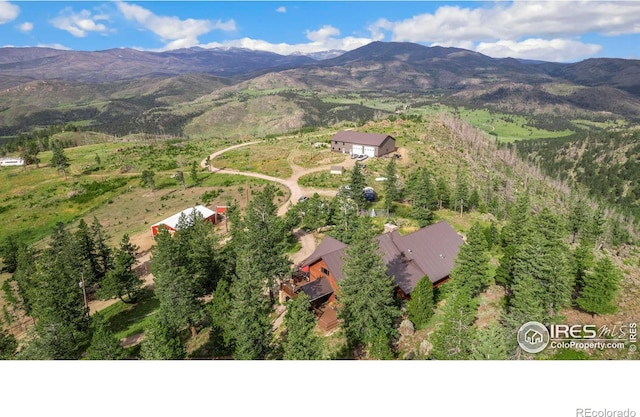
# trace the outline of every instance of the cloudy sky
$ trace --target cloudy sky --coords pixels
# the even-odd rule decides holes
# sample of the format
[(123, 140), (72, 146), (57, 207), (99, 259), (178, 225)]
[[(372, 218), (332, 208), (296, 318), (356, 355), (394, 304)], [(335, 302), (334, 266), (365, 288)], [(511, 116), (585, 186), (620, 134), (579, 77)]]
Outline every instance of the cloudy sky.
[(510, 57), (568, 62), (594, 57), (614, 57), (640, 59), (640, 0), (628, 1), (499, 1), (436, 2), (336, 1), (195, 1), (191, 2), (173, 1), (0, 1), (0, 46), (46, 46), (60, 49), (97, 50), (122, 47), (156, 51), (199, 46), (204, 48), (232, 46), (271, 51), (282, 54), (316, 52), (330, 49), (351, 50), (373, 41), (406, 41), (428, 45), (453, 46), (477, 51), (493, 57)]

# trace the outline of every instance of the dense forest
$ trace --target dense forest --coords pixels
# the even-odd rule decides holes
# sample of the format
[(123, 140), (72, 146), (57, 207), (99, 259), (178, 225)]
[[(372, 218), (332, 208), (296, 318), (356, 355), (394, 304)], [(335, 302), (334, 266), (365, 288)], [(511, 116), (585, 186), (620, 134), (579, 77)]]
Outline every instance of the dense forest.
[(586, 188), (591, 196), (599, 200), (614, 204), (626, 214), (631, 215), (640, 220), (640, 160), (640, 130), (618, 131), (594, 130), (587, 132), (581, 132), (566, 138), (521, 141), (514, 145), (521, 156), (538, 165), (550, 176), (564, 180), (568, 180)]

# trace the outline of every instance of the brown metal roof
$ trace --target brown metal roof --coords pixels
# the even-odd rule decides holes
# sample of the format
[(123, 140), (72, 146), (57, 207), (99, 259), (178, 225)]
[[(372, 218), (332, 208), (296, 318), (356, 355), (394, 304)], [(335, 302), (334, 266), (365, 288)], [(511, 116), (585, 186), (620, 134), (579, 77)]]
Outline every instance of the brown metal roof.
[[(387, 274), (394, 277), (395, 282), (406, 294), (410, 294), (422, 277), (428, 276), (431, 282), (436, 283), (449, 275), (463, 240), (447, 222), (443, 221), (403, 236), (396, 231), (378, 236), (379, 250), (387, 267)], [(336, 281), (341, 281), (344, 277), (342, 270), (345, 255), (344, 250), (348, 245), (328, 236), (323, 241), (309, 258), (303, 261), (303, 265), (311, 265), (322, 258)]]
[(333, 136), (332, 140), (337, 141), (355, 144), (373, 146), (380, 147), (388, 137), (389, 139), (396, 140), (390, 136), (386, 134), (369, 133), (353, 131), (339, 131)]
[(320, 259), (323, 259), (327, 254), (343, 249), (347, 247), (347, 245), (327, 235), (314, 251), (308, 258), (301, 262), (301, 265), (310, 265), (314, 263)]
[(300, 287), (300, 290), (304, 291), (309, 297), (309, 301), (312, 302), (329, 294), (333, 293), (333, 289), (328, 279), (323, 277), (312, 281)]

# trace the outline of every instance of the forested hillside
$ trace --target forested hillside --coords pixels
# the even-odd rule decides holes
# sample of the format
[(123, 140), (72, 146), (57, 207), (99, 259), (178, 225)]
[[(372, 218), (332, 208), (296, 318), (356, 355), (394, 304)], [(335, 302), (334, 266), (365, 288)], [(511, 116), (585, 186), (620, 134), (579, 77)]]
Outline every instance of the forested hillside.
[(572, 182), (583, 187), (597, 200), (617, 205), (622, 211), (640, 220), (640, 139), (640, 130), (634, 129), (619, 131), (598, 130), (583, 132), (565, 138), (522, 141), (514, 145), (520, 155), (539, 166), (552, 177)]

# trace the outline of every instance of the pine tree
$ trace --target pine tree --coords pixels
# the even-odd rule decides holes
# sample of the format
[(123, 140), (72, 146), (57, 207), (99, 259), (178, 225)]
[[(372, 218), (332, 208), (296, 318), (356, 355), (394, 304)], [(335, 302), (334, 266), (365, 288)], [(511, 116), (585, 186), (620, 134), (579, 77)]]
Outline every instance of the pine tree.
[(364, 197), (364, 189), (366, 185), (365, 179), (362, 173), (362, 169), (360, 164), (356, 162), (352, 171), (351, 176), (350, 182), (351, 196), (356, 205), (357, 210), (363, 210), (365, 206), (366, 201)]
[(516, 205), (510, 209), (509, 220), (502, 229), (500, 238), (503, 249), (503, 256), (496, 271), (496, 275), (495, 279), (497, 283), (508, 288), (513, 281), (513, 257), (518, 248), (521, 243), (526, 241), (533, 230), (533, 221), (530, 212), (531, 208), (529, 195), (526, 191), (517, 197)]
[(469, 209), (469, 188), (468, 179), (466, 173), (459, 166), (456, 175), (456, 185), (454, 199), (454, 208), (460, 211), (461, 213)]
[(144, 337), (141, 346), (141, 358), (149, 360), (169, 360), (182, 359), (186, 356), (186, 352), (178, 333), (174, 328), (165, 321), (163, 316), (160, 314), (153, 317), (149, 326), (145, 328)]
[(579, 291), (585, 286), (585, 278), (587, 274), (592, 272), (596, 262), (592, 247), (585, 239), (582, 239), (579, 246), (574, 249), (573, 256), (573, 268), (576, 286)]
[(345, 277), (339, 284), (341, 305), (338, 310), (338, 316), (344, 320), (343, 327), (349, 343), (353, 347), (363, 344), (370, 349), (375, 341), (379, 344), (383, 335), (388, 345), (396, 338), (395, 320), (400, 316), (400, 312), (395, 302), (393, 293), (395, 286), (393, 279), (386, 274), (386, 267), (381, 256), (378, 252), (378, 242), (375, 238), (371, 220), (367, 217), (361, 217), (358, 222), (351, 244), (345, 251), (346, 255), (342, 269)]
[(474, 297), (481, 293), (490, 283), (490, 267), (489, 263), (490, 259), (487, 253), (486, 240), (484, 235), (482, 226), (478, 223), (474, 223), (467, 234), (467, 243), (461, 247), (454, 262), (454, 266), (451, 272), (451, 281), (455, 288), (468, 290), (471, 296)]
[(152, 193), (155, 189), (155, 173), (151, 170), (145, 170), (142, 172), (141, 179), (141, 185), (144, 187), (148, 186), (151, 189)]
[(507, 333), (506, 329), (497, 322), (493, 322), (487, 327), (476, 331), (475, 334), (471, 349), (471, 358), (475, 360), (504, 360), (508, 359)]
[(335, 198), (332, 201), (332, 205), (331, 214), (332, 212), (331, 222), (336, 226), (328, 233), (333, 237), (342, 242), (349, 244), (353, 236), (353, 232), (357, 226), (357, 210), (355, 202), (348, 197), (343, 191), (339, 191)]
[(14, 235), (8, 235), (0, 248), (0, 255), (2, 258), (4, 264), (4, 268), (7, 272), (12, 273), (17, 269), (18, 265), (18, 253), (20, 245)]
[(14, 357), (16, 353), (18, 345), (17, 341), (14, 336), (8, 333), (0, 327), (0, 360), (6, 360), (10, 359)]
[(192, 180), (194, 184), (197, 184), (198, 182), (197, 168), (197, 164), (196, 161), (192, 161), (191, 167), (190, 170), (190, 175)]
[(430, 173), (425, 168), (419, 168), (414, 175), (411, 182), (411, 190), (413, 197), (413, 217), (418, 223), (418, 227), (423, 227), (433, 223), (435, 216), (433, 212), (436, 206), (436, 197), (433, 187)]
[(435, 304), (434, 299), (433, 284), (427, 276), (424, 276), (417, 284), (411, 293), (411, 299), (406, 304), (406, 311), (407, 309), (409, 319), (414, 323), (416, 329), (421, 329), (428, 323), (429, 319), (433, 316)]
[(87, 359), (92, 360), (117, 360), (126, 358), (126, 353), (119, 341), (108, 327), (103, 317), (99, 314), (95, 314), (92, 319), (94, 327), (91, 343), (87, 351)]
[(615, 301), (619, 286), (623, 279), (622, 273), (609, 257), (606, 256), (597, 261), (594, 269), (592, 273), (587, 272), (584, 278), (584, 286), (577, 299), (576, 302), (581, 309), (590, 313), (600, 315), (613, 313), (617, 311), (617, 307)]
[(63, 172), (66, 181), (67, 178), (67, 170), (70, 165), (67, 156), (65, 155), (62, 143), (58, 141), (54, 141), (53, 144), (51, 164), (54, 167), (60, 172)]
[(438, 205), (438, 209), (446, 209), (450, 208), (450, 199), (451, 193), (448, 185), (444, 177), (439, 177), (436, 184), (436, 196)]
[(473, 322), (475, 318), (476, 305), (474, 300), (472, 300), (468, 292), (464, 290), (459, 290), (451, 293), (447, 299), (443, 313), (443, 320), (441, 326), (437, 328), (433, 335), (432, 343), (433, 347), (431, 354), (432, 358), (443, 360), (445, 359), (456, 360), (468, 359), (471, 354), (472, 345), (474, 338)]
[(287, 304), (287, 310), (284, 320), (287, 330), (286, 340), (283, 345), (284, 350), (283, 359), (288, 360), (308, 360), (321, 359), (322, 355), (322, 341), (319, 336), (315, 331), (316, 323), (316, 317), (312, 311), (308, 296), (303, 291), (295, 298), (290, 300)]
[(242, 360), (264, 359), (270, 350), (271, 334), (272, 330), (270, 321), (271, 305), (268, 298), (265, 294), (267, 279), (257, 266), (263, 259), (248, 245), (239, 249), (236, 270), (237, 279), (231, 285), (232, 304), (231, 311), (231, 321), (233, 325), (234, 358)]
[(228, 280), (223, 278), (218, 281), (209, 309), (211, 316), (213, 339), (218, 341), (224, 351), (232, 348), (233, 334), (233, 324), (231, 320), (231, 314), (232, 306), (230, 288)]
[(588, 208), (585, 203), (585, 202), (580, 199), (575, 200), (570, 208), (567, 225), (569, 230), (572, 235), (572, 243), (574, 243), (578, 234), (583, 232), (587, 224), (588, 212)]
[(110, 237), (104, 230), (98, 219), (94, 216), (91, 226), (92, 240), (93, 238), (95, 253), (95, 258), (97, 266), (98, 275), (101, 279), (113, 266), (112, 251), (111, 247), (107, 243)]
[(397, 172), (395, 158), (391, 158), (385, 169), (385, 174), (386, 180), (384, 184), (385, 200), (384, 198), (385, 207), (390, 210), (393, 202), (399, 199), (399, 194)]
[(87, 286), (91, 286), (99, 281), (101, 270), (100, 272), (95, 254), (95, 243), (91, 234), (89, 227), (85, 221), (82, 218), (79, 223), (78, 228), (73, 237), (73, 257), (75, 265), (80, 271), (82, 273)]
[(180, 245), (180, 235), (175, 240), (166, 229), (161, 229), (156, 238), (156, 244), (152, 249), (152, 258), (151, 269), (155, 279), (155, 290), (160, 306), (160, 313), (163, 317), (165, 325), (175, 332), (185, 326), (190, 326), (193, 335), (195, 331), (195, 326), (203, 317), (202, 303), (198, 297), (202, 294), (196, 278), (188, 272), (187, 255)]
[(114, 255), (114, 266), (107, 274), (102, 283), (101, 291), (101, 296), (107, 298), (115, 296), (126, 303), (135, 303), (143, 284), (142, 280), (137, 274), (134, 268), (136, 262), (136, 258), (139, 248), (131, 243), (129, 236), (125, 234), (122, 239), (119, 246)]
[(302, 222), (304, 227), (310, 230), (316, 230), (327, 225), (329, 211), (327, 202), (322, 200), (318, 193), (314, 193), (313, 196), (303, 203), (302, 204), (302, 210), (304, 210), (304, 215)]

